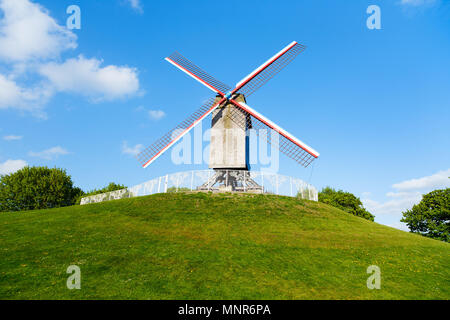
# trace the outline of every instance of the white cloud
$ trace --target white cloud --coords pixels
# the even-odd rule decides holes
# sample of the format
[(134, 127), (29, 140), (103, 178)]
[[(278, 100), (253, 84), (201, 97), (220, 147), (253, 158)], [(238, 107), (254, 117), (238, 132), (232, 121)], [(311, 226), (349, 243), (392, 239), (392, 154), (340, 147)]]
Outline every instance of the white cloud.
[(0, 73), (0, 108), (6, 108), (12, 105), (18, 104), (18, 102), (24, 99), (26, 95), (22, 89), (18, 87), (14, 81), (8, 79)]
[(415, 204), (421, 201), (422, 196), (420, 193), (406, 194), (401, 195), (390, 193), (388, 193), (387, 196), (393, 198), (389, 200), (384, 202), (380, 202), (369, 199), (361, 199), (364, 206), (369, 212), (375, 215), (375, 221), (385, 224), (391, 227), (405, 231), (409, 231), (406, 225), (400, 221), (402, 217), (402, 212), (403, 212), (409, 209)]
[(51, 62), (41, 66), (39, 72), (46, 77), (50, 81), (57, 91), (76, 93), (98, 100), (110, 100), (136, 94), (139, 88), (139, 82), (136, 69), (122, 66), (109, 65), (101, 68), (102, 61), (98, 60), (94, 58), (88, 59), (80, 55), (78, 58), (69, 59), (62, 63)]
[(21, 140), (23, 137), (24, 136), (12, 135), (5, 135), (7, 136), (3, 136), (3, 139), (7, 141)]
[(402, 215), (401, 213), (412, 208), (412, 206), (420, 202), (422, 198), (422, 195), (437, 189), (450, 187), (450, 169), (428, 176), (420, 178), (408, 180), (392, 185), (392, 188), (396, 189), (396, 192), (389, 192), (385, 195), (390, 199), (384, 202), (380, 202), (372, 200), (367, 197), (361, 200), (367, 209), (376, 216), (385, 215), (399, 216), (399, 220)]
[(0, 0), (0, 9), (3, 16), (0, 20), (0, 58), (9, 61), (20, 61), (52, 58), (57, 57), (62, 51), (77, 48), (76, 35), (64, 27), (59, 25), (49, 14), (47, 10), (38, 4), (25, 0)]
[(8, 160), (0, 164), (0, 175), (5, 175), (16, 172), (26, 166), (27, 166), (27, 162), (23, 160)]
[(392, 187), (400, 191), (407, 191), (427, 189), (434, 189), (442, 187), (450, 187), (450, 169), (442, 171), (435, 174), (417, 179), (413, 179), (401, 182), (393, 185)]
[(162, 110), (148, 110), (143, 106), (141, 105), (136, 108), (135, 109), (136, 112), (143, 112), (147, 113), (149, 118), (156, 121), (161, 119), (165, 117), (166, 115), (166, 113)]
[(141, 13), (143, 12), (143, 10), (142, 5), (140, 0), (127, 0), (127, 1), (132, 8), (137, 11)]
[(28, 111), (42, 118), (45, 118), (45, 114), (41, 110), (42, 107), (52, 95), (52, 90), (45, 86), (37, 86), (30, 88), (22, 88), (14, 81), (0, 74), (0, 109), (14, 108), (23, 111)]
[(122, 147), (122, 153), (134, 156), (137, 156), (144, 148), (145, 147), (141, 144), (138, 144), (132, 147), (128, 146), (128, 142), (124, 141)]
[(383, 215), (397, 215), (406, 210), (411, 208), (416, 203), (420, 202), (422, 195), (420, 192), (416, 192), (412, 193), (405, 193), (401, 195), (397, 194), (389, 193), (387, 195), (388, 197), (393, 199), (383, 202), (379, 202), (369, 199), (362, 199), (363, 204), (366, 209), (370, 212), (376, 216)]
[(160, 110), (149, 110), (148, 113), (150, 118), (154, 120), (158, 120), (162, 119), (166, 115), (164, 111)]
[(59, 146), (57, 146), (45, 150), (40, 152), (35, 152), (29, 151), (29, 155), (33, 157), (38, 157), (43, 159), (50, 160), (55, 159), (62, 155), (66, 155), (70, 153), (65, 149)]
[[(139, 82), (136, 69), (123, 66), (108, 65), (101, 68), (102, 61), (96, 58), (88, 59), (81, 57), (69, 59), (62, 63), (56, 63), (63, 51), (76, 49), (77, 45), (77, 36), (63, 25), (59, 25), (56, 21), (44, 7), (29, 0), (0, 0), (0, 59), (2, 74), (0, 74), (0, 109), (14, 109), (29, 112), (41, 118), (46, 118), (43, 108), (57, 91), (73, 93), (88, 97), (95, 102), (120, 98), (137, 93), (139, 89)], [(139, 1), (133, 3), (137, 8), (141, 7)]]

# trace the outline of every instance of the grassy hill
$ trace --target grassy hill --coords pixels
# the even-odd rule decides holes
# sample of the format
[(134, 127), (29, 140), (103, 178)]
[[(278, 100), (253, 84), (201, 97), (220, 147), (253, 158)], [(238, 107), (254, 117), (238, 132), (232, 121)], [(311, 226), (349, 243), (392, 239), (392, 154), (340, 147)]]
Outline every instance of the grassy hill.
[[(161, 194), (89, 205), (47, 210), (0, 214), (0, 298), (41, 299), (320, 299), (450, 299), (450, 245), (364, 220), (324, 204), (278, 196), (189, 193), (173, 194)], [(367, 268), (371, 265), (379, 265), (382, 273), (381, 290), (370, 290), (366, 288)], [(66, 289), (67, 267), (74, 264), (81, 268), (81, 290)]]

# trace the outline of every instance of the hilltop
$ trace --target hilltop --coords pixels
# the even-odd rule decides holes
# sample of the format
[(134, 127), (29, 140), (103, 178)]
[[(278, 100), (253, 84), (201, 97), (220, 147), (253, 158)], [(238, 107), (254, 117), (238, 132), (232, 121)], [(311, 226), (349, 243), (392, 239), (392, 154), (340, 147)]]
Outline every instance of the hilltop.
[[(398, 230), (356, 217), (325, 204), (282, 196), (242, 194), (172, 193), (112, 201), (96, 204), (35, 211), (0, 213), (0, 298), (7, 299), (450, 299), (450, 265), (449, 244)], [(370, 290), (366, 288), (367, 268), (370, 264), (380, 266), (382, 279), (380, 290)], [(78, 265), (81, 269), (81, 290), (66, 289), (67, 269), (68, 265)]]

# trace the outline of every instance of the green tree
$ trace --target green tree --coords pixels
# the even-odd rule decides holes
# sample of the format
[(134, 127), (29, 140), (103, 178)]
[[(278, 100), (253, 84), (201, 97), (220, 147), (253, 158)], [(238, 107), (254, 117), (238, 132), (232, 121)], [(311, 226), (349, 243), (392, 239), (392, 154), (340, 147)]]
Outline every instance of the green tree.
[(404, 211), (401, 221), (407, 224), (411, 232), (420, 234), (431, 238), (438, 239), (443, 241), (450, 242), (450, 188), (445, 188), (447, 189), (436, 190), (424, 195), (420, 203), (413, 206), (411, 210)]
[(360, 199), (354, 195), (348, 192), (345, 192), (341, 190), (337, 191), (334, 189), (329, 187), (325, 187), (319, 192), (318, 197), (319, 202), (325, 203), (338, 208), (344, 211), (359, 217), (372, 221), (374, 221), (374, 216), (364, 208), (362, 203)]
[(0, 177), (0, 211), (16, 211), (59, 207), (73, 205), (82, 190), (73, 186), (71, 178), (64, 169), (43, 167), (25, 167), (16, 172), (8, 175), (4, 175)]

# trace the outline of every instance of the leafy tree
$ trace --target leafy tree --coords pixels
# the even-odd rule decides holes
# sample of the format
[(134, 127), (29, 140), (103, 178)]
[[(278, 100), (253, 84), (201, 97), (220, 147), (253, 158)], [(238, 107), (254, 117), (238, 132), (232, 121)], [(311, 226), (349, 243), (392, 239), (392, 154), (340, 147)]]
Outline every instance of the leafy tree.
[(447, 189), (435, 190), (425, 195), (424, 194), (420, 203), (413, 206), (411, 210), (404, 211), (401, 221), (407, 224), (411, 232), (420, 234), (431, 238), (438, 239), (443, 241), (450, 242), (450, 188), (445, 188)]
[(319, 202), (325, 203), (338, 208), (344, 211), (359, 217), (372, 221), (374, 221), (374, 216), (364, 208), (362, 203), (360, 199), (354, 195), (348, 192), (345, 192), (341, 190), (337, 191), (334, 189), (329, 187), (325, 187), (319, 192), (318, 197)]
[(16, 211), (59, 207), (73, 205), (77, 197), (82, 191), (81, 189), (74, 187), (71, 178), (64, 169), (43, 167), (26, 167), (8, 175), (4, 175), (0, 177), (0, 211)]

